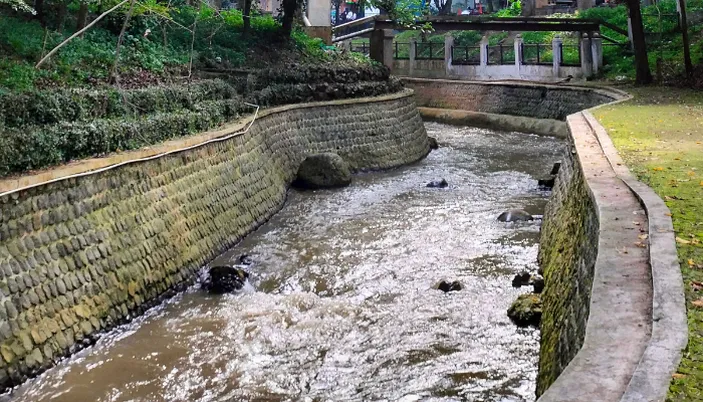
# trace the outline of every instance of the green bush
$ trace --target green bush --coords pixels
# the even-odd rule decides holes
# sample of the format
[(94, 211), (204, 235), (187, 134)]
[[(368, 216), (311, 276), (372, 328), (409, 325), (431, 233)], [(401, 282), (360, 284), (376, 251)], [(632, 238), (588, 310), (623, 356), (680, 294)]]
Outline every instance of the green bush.
[(367, 65), (356, 65), (348, 67), (342, 67), (331, 65), (301, 65), (282, 68), (265, 69), (256, 73), (255, 81), (251, 85), (251, 90), (259, 90), (271, 85), (280, 84), (336, 83), (352, 83), (364, 81), (389, 81), (390, 71), (387, 67), (378, 64), (374, 65), (369, 64)]
[(86, 122), (71, 122), (65, 121), (52, 125), (6, 129), (0, 139), (0, 175), (45, 167), (81, 158), (97, 156), (116, 151), (133, 149), (162, 142), (171, 139), (210, 129), (238, 117), (245, 107), (239, 98), (213, 101), (204, 101), (194, 105), (192, 109), (169, 113), (159, 113), (144, 117), (112, 119), (99, 119)]
[(193, 108), (196, 104), (208, 100), (220, 100), (238, 98), (233, 87), (221, 80), (207, 80), (189, 84), (143, 88), (120, 92), (112, 88), (97, 90), (73, 89), (63, 89), (47, 91), (31, 91), (20, 93), (9, 93), (0, 95), (0, 126), (13, 127), (53, 124), (66, 121), (84, 121), (96, 119), (149, 114), (159, 112), (170, 112)]
[(371, 96), (377, 96), (400, 91), (404, 87), (398, 78), (395, 77), (386, 81), (364, 81), (353, 83), (346, 83), (324, 82), (312, 84), (273, 84), (252, 95), (252, 101), (262, 106), (274, 106), (278, 105), (352, 98)]

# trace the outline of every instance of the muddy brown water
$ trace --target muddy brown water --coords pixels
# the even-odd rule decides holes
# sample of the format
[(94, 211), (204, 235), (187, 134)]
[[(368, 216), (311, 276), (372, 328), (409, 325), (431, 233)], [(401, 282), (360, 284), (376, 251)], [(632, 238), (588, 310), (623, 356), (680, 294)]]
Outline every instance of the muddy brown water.
[[(283, 210), (217, 261), (236, 261), (242, 253), (252, 256), (251, 281), (240, 295), (209, 296), (195, 287), (131, 323), (106, 335), (96, 345), (77, 354), (1, 399), (9, 401), (510, 401), (534, 401), (539, 332), (535, 328), (518, 328), (507, 319), (506, 310), (515, 296), (529, 290), (511, 288), (512, 275), (526, 268), (535, 269), (539, 224), (510, 225), (494, 221), (504, 209), (521, 208), (541, 215), (548, 195), (536, 190), (536, 179), (546, 175), (564, 147), (557, 139), (427, 123), (428, 134), (437, 137), (442, 147), (417, 164), (386, 172), (357, 175), (351, 187), (331, 191), (291, 192)], [(441, 279), (460, 280), (464, 290), (447, 294), (432, 288)], [(444, 177), (451, 185), (446, 189), (425, 188), (426, 182)]]

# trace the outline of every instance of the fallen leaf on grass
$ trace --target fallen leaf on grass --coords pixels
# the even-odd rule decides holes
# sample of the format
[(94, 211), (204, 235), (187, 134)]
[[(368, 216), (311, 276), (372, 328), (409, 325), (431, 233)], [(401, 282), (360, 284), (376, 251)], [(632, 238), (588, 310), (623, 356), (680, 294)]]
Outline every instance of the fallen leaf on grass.
[(694, 267), (696, 265), (694, 261), (692, 260), (694, 259), (689, 259), (687, 262), (690, 267)]
[(691, 177), (695, 176), (697, 174), (693, 171), (689, 171), (688, 173), (687, 171), (687, 175)]
[(665, 215), (670, 217), (673, 215), (670, 213), (665, 213)]
[(695, 307), (703, 308), (703, 298), (697, 300), (692, 302), (692, 305)]
[(679, 373), (675, 373), (671, 376), (675, 379), (682, 379), (687, 377), (687, 375)]
[(662, 171), (665, 169), (662, 167), (655, 167), (651, 170), (658, 171)]
[(677, 196), (664, 196), (665, 200), (669, 201), (676, 200), (683, 200), (683, 199)]
[(703, 186), (703, 181), (701, 181), (700, 184), (700, 186)]
[(675, 238), (677, 243), (684, 244), (686, 245), (691, 244), (691, 241), (683, 239), (684, 238), (677, 237)]
[(691, 286), (694, 291), (698, 291), (703, 289), (703, 283), (696, 281), (692, 281), (691, 284)]

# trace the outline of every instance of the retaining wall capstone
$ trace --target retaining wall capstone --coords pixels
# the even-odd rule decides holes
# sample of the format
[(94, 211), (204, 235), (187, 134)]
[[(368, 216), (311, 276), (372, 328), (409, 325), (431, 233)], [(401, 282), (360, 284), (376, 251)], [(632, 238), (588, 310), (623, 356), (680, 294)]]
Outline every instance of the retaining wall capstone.
[(163, 295), (192, 281), (194, 272), (264, 222), (282, 206), (289, 186), (301, 161), (310, 153), (336, 152), (348, 161), (353, 171), (391, 168), (421, 159), (430, 151), (427, 136), (410, 91), (383, 97), (290, 106), (263, 111), (247, 132), (232, 138), (86, 175), (40, 185), (0, 196), (0, 386), (11, 386), (48, 367), (83, 341), (139, 312)]

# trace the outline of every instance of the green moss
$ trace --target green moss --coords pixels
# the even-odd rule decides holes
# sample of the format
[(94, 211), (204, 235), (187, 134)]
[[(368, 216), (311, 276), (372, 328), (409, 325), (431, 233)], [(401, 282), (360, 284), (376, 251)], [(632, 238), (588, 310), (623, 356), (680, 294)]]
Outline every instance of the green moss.
[(508, 316), (518, 325), (538, 325), (542, 315), (542, 306), (541, 299), (539, 294), (533, 294), (522, 294), (513, 302), (507, 312)]
[(703, 290), (699, 285), (703, 280), (703, 179), (703, 92), (669, 88), (650, 87), (629, 90), (635, 97), (632, 101), (602, 108), (596, 111), (595, 115), (606, 128), (623, 158), (636, 176), (655, 190), (665, 201), (671, 212), (676, 236), (681, 240), (677, 242), (679, 261), (683, 275), (688, 314), (689, 332), (689, 343), (677, 372), (672, 380), (667, 401), (703, 400), (703, 308), (692, 305), (694, 301), (703, 299)]

